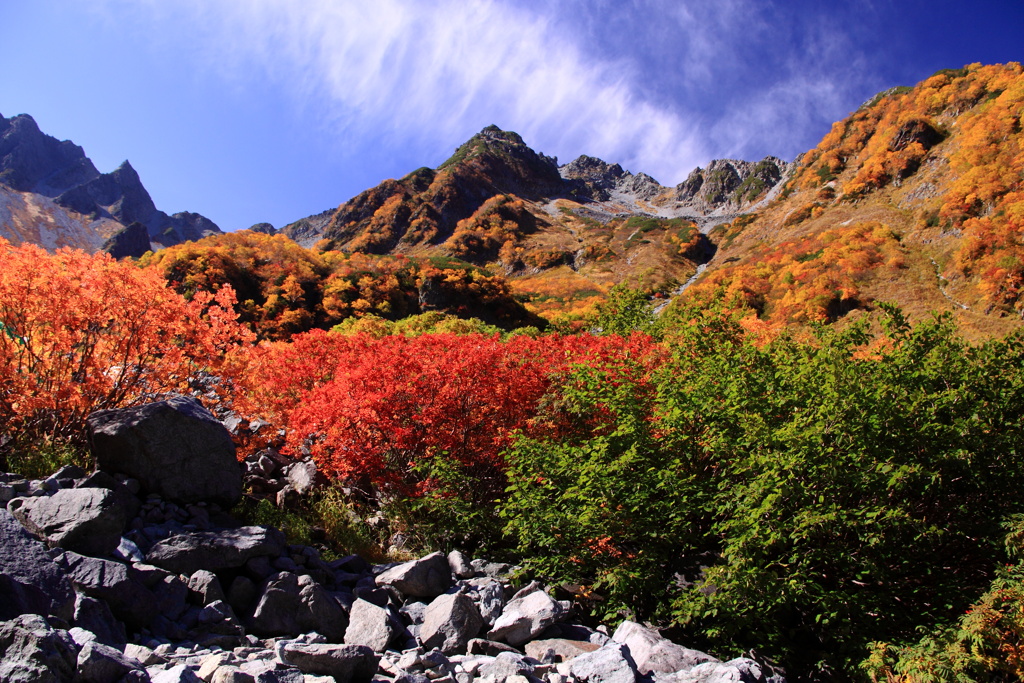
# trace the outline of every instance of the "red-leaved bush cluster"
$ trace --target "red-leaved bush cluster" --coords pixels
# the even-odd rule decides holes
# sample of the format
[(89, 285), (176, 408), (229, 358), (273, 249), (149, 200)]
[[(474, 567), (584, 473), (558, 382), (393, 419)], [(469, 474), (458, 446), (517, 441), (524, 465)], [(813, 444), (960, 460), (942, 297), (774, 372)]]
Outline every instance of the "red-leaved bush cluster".
[(237, 371), (239, 408), (287, 427), (287, 449), (294, 454), (308, 451), (322, 469), (335, 479), (407, 496), (423, 495), (436, 484), (421, 468), (428, 461), (443, 457), (475, 481), (500, 485), (504, 470), (502, 453), (517, 430), (569, 430), (574, 426), (555, 409), (545, 411), (546, 420), (537, 419), (539, 406), (551, 387), (576, 364), (606, 368), (613, 382), (617, 366), (622, 373), (649, 370), (663, 358), (662, 348), (646, 335), (597, 337), (590, 335), (499, 338), (480, 334), (430, 334), (417, 337), (348, 335), (311, 331), (287, 342), (267, 343), (246, 351)]

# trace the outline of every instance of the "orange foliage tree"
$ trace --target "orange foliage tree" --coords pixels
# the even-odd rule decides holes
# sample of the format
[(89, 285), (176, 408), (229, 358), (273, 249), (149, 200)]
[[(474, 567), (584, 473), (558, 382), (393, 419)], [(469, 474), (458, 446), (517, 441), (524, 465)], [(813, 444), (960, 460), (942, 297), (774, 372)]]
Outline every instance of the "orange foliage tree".
[(90, 255), (78, 250), (62, 249), (52, 255), (29, 243), (15, 248), (0, 238), (0, 414), (0, 431), (30, 439), (44, 437), (81, 438), (85, 417), (93, 410), (126, 405), (165, 391), (181, 389), (200, 371), (217, 368), (228, 349), (251, 338), (251, 334), (235, 321), (233, 290), (224, 286), (216, 295), (200, 291), (189, 302), (169, 288), (157, 274), (101, 253)]

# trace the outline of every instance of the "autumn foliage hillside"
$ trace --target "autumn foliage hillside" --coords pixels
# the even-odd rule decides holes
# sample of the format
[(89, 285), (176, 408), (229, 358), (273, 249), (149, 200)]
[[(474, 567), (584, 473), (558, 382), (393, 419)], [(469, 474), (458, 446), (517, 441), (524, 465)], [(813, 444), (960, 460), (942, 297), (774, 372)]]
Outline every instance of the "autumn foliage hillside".
[[(719, 301), (748, 310), (765, 320), (780, 324), (810, 320), (832, 320), (851, 310), (874, 310), (873, 301), (896, 302), (914, 318), (925, 318), (930, 311), (950, 311), (970, 335), (1000, 335), (1020, 324), (1024, 308), (1024, 138), (1020, 121), (1024, 104), (1024, 74), (1019, 63), (941, 71), (914, 87), (887, 90), (838, 123), (816, 148), (804, 155), (782, 198), (741, 222), (724, 224), (710, 234), (720, 248), (704, 279), (686, 294), (701, 301)], [(834, 244), (818, 252), (817, 242)], [(877, 235), (888, 234), (881, 246)]]
[(327, 329), (349, 318), (371, 314), (391, 321), (427, 311), (437, 311), (465, 318), (474, 317), (506, 329), (543, 323), (514, 300), (504, 279), (455, 259), (427, 258), (307, 250), (282, 235), (271, 236), (249, 231), (238, 231), (172, 247), (143, 257), (138, 265), (159, 274), (178, 292), (190, 298), (198, 292), (216, 292), (229, 285), (236, 293), (238, 318), (264, 339), (281, 339), (315, 328)]
[[(555, 160), (532, 151), (516, 133), (489, 126), (456, 150), (455, 154), (436, 169), (421, 168), (397, 180), (388, 180), (340, 205), (321, 232), (311, 230), (307, 219), (285, 227), (282, 232), (319, 251), (339, 250), (355, 254), (453, 257), (504, 274), (514, 295), (533, 313), (570, 325), (593, 311), (612, 286), (627, 280), (652, 292), (667, 292), (690, 277), (713, 251), (692, 220), (666, 215), (653, 204), (633, 209), (611, 201), (602, 203), (602, 213), (594, 213), (589, 195), (596, 192), (579, 179), (562, 179)], [(649, 179), (666, 196), (671, 193)]]

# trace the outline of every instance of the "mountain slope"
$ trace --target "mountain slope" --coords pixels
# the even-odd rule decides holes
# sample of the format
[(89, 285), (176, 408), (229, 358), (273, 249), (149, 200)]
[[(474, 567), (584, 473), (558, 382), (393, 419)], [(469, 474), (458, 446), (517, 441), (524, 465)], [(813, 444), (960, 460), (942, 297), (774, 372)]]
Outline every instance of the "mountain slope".
[(754, 312), (762, 319), (776, 324), (837, 319), (849, 313), (874, 310), (876, 301), (895, 302), (915, 319), (933, 312), (951, 312), (966, 331), (975, 336), (999, 335), (1019, 326), (1024, 312), (1024, 136), (1021, 131), (1021, 113), (1024, 108), (1024, 75), (1018, 63), (942, 71), (912, 88), (896, 88), (882, 93), (833, 127), (817, 147), (804, 155), (779, 199), (755, 214), (716, 228), (709, 235), (718, 248), (703, 277), (681, 298), (704, 304), (715, 302)]
[(136, 238), (119, 240), (121, 250), (131, 243), (130, 253), (120, 254), (139, 256), (138, 249), (167, 246), (221, 232), (213, 222), (198, 214), (185, 212), (169, 215), (157, 209), (136, 172), (127, 161), (110, 173), (100, 173), (86, 156), (82, 148), (69, 141), (59, 141), (41, 131), (31, 117), (23, 114), (9, 119), (0, 116), (0, 235), (15, 244), (28, 240), (52, 250), (61, 246), (71, 246), (93, 251), (103, 248), (111, 238), (137, 223), (144, 226), (149, 237), (147, 244)]
[(791, 165), (770, 157), (756, 164), (729, 160), (712, 162), (706, 171), (697, 169), (686, 183), (667, 189), (645, 174), (632, 174), (615, 165), (585, 155), (560, 168), (556, 160), (531, 150), (517, 134), (490, 125), (457, 149), (454, 155), (436, 169), (421, 168), (397, 180), (387, 180), (329, 211), (302, 219), (281, 230), (305, 246), (375, 254), (396, 253), (417, 256), (452, 256), (480, 266), (489, 266), (510, 276), (512, 289), (536, 312), (547, 315), (571, 315), (595, 303), (609, 286), (627, 279), (667, 292), (694, 274), (714, 249), (703, 233), (713, 225), (764, 201), (790, 173)]

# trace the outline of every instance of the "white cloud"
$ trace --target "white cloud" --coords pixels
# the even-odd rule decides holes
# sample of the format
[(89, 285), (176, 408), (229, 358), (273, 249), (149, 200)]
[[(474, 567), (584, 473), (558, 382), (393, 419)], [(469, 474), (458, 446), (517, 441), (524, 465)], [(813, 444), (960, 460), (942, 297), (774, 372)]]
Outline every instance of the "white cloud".
[[(393, 146), (447, 151), (490, 123), (519, 132), (537, 150), (567, 158), (584, 152), (651, 174), (665, 184), (680, 182), (694, 166), (706, 164), (713, 156), (741, 155), (755, 137), (777, 140), (788, 151), (824, 104), (831, 106), (844, 92), (797, 66), (753, 92), (735, 96), (737, 106), (720, 121), (708, 121), (699, 101), (687, 102), (685, 97), (722, 86), (723, 77), (750, 66), (751, 44), (773, 41), (769, 12), (752, 0), (689, 2), (678, 0), (635, 0), (631, 7), (583, 0), (531, 10), (495, 0), (189, 0), (135, 2), (106, 0), (105, 8), (113, 15), (140, 17), (158, 39), (193, 52), (197, 65), (218, 65), (227, 82), (245, 87), (264, 79), (291, 94), (297, 109), (315, 117), (341, 146), (369, 137), (389, 140)], [(670, 57), (671, 74), (644, 72), (651, 66), (622, 49), (633, 40)], [(629, 33), (613, 54), (587, 42), (615, 28), (600, 24), (607, 17), (617, 16)], [(659, 77), (681, 86), (683, 92), (654, 97)]]
[[(325, 129), (348, 140), (384, 133), (396, 141), (406, 140), (447, 149), (491, 122), (518, 132), (535, 148), (550, 154), (596, 154), (638, 170), (677, 178), (709, 155), (694, 124), (677, 112), (642, 99), (630, 82), (638, 76), (628, 62), (586, 57), (574, 44), (575, 37), (542, 16), (490, 0), (377, 0), (370, 2), (339, 0), (223, 0), (217, 1), (148, 2), (152, 31), (163, 31), (162, 41), (188, 41), (188, 47), (203, 64), (218, 64), (227, 80), (251, 79), (254, 64), (263, 77), (286, 87), (300, 104), (321, 119)], [(110, 0), (105, 7), (113, 13), (122, 11), (121, 0)]]

